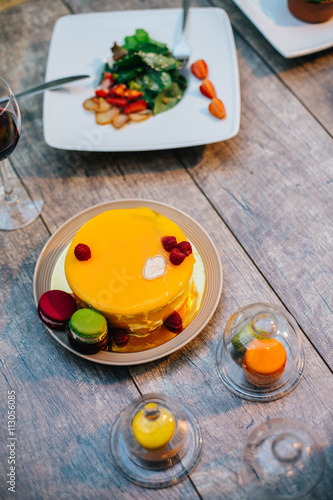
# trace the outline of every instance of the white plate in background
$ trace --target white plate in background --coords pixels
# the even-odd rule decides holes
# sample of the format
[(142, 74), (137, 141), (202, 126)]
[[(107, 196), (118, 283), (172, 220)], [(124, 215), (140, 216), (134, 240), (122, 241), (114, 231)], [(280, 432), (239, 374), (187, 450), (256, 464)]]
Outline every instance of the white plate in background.
[(333, 18), (323, 23), (316, 24), (306, 23), (295, 18), (290, 12), (287, 6), (287, 0), (233, 0), (235, 4), (239, 7), (263, 35), (280, 54), (286, 58), (292, 58), (302, 56), (323, 50), (333, 46)]
[(133, 151), (166, 149), (207, 144), (229, 139), (238, 133), (240, 120), (240, 93), (238, 67), (234, 40), (229, 18), (224, 10), (217, 8), (196, 8), (190, 10), (187, 28), (187, 39), (191, 47), (191, 56), (189, 64), (198, 59), (205, 59), (209, 68), (209, 77), (215, 87), (218, 96), (224, 103), (227, 115), (226, 119), (220, 121), (208, 112), (209, 100), (199, 93), (200, 81), (191, 74), (188, 87), (182, 101), (173, 108), (141, 123), (133, 123), (119, 130), (114, 129), (111, 125), (100, 126), (95, 123), (95, 114), (83, 109), (82, 105), (85, 99), (93, 96), (99, 80), (104, 60), (110, 56), (110, 48), (115, 42), (122, 44), (125, 36), (133, 35), (138, 27), (145, 29), (153, 39), (166, 43), (172, 51), (178, 36), (182, 17), (182, 9), (159, 9), (84, 14), (61, 17), (56, 23), (51, 40), (46, 73), (46, 81), (71, 75), (82, 74), (94, 75), (94, 78), (77, 82), (59, 90), (44, 93), (44, 135), (46, 143), (55, 148), (85, 151)]

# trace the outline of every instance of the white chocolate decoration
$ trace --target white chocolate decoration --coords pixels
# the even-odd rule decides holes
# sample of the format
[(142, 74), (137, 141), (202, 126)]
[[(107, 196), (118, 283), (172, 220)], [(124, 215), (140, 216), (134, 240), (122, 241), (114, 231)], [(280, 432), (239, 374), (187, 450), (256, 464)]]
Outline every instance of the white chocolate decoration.
[(143, 269), (143, 277), (148, 280), (152, 280), (156, 278), (160, 277), (164, 275), (166, 271), (165, 269), (166, 265), (166, 258), (160, 255), (157, 255), (152, 258), (148, 258)]

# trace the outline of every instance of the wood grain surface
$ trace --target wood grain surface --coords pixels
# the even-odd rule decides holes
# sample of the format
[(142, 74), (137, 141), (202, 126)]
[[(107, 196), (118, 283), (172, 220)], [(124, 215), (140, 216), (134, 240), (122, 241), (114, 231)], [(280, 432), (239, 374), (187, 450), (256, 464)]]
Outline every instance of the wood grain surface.
[(177, 156), (265, 277), (330, 366), (333, 366), (333, 345), (331, 332), (333, 293), (332, 225), (333, 205), (333, 140), (300, 103), (240, 38), (236, 37), (241, 75), (242, 101), (241, 131), (235, 139), (203, 149), (193, 148), (177, 152)]
[[(309, 425), (323, 445), (326, 457), (325, 475), (310, 497), (330, 500), (333, 487), (333, 380), (328, 365), (333, 362), (330, 339), (331, 247), (331, 221), (329, 171), (332, 167), (332, 143), (328, 134), (303, 104), (296, 91), (301, 80), (292, 91), (257, 50), (252, 39), (236, 33), (242, 92), (242, 117), (240, 133), (232, 140), (214, 145), (180, 150), (139, 153), (84, 153), (55, 150), (45, 145), (42, 128), (42, 96), (22, 102), (23, 134), (11, 160), (16, 174), (35, 178), (44, 193), (45, 205), (41, 218), (23, 230), (0, 234), (1, 254), (1, 327), (0, 348), (2, 401), (7, 399), (7, 390), (15, 389), (17, 397), (18, 474), (17, 479), (17, 497), (21, 499), (102, 499), (157, 498), (246, 499), (247, 493), (239, 479), (242, 448), (249, 433), (262, 422), (277, 417), (295, 418)], [(32, 279), (35, 262), (46, 240), (63, 222), (80, 211), (100, 202), (127, 197), (147, 198), (171, 204), (189, 214), (205, 227), (217, 246), (224, 268), (224, 285), (221, 301), (212, 320), (196, 339), (176, 353), (150, 364), (126, 368), (95, 365), (65, 351), (52, 339), (37, 317), (32, 294)], [(282, 304), (294, 315), (301, 327), (306, 360), (304, 375), (298, 387), (288, 396), (275, 402), (260, 405), (242, 400), (228, 392), (218, 378), (215, 366), (215, 351), (227, 320), (240, 306), (260, 301)], [(113, 420), (130, 401), (146, 392), (161, 392), (183, 401), (199, 419), (203, 434), (203, 452), (198, 466), (185, 482), (165, 490), (153, 491), (135, 486), (120, 476), (112, 462), (108, 446), (108, 437)], [(16, 92), (39, 82), (44, 78), (49, 42), (56, 19), (71, 12), (112, 9), (176, 7), (179, 3), (128, 0), (124, 2), (62, 0), (30, 0), (0, 14), (0, 68)], [(6, 475), (6, 450), (3, 444), (0, 448), (0, 498), (11, 498), (2, 480)], [(7, 406), (1, 404), (1, 421), (6, 422)], [(2, 444), (6, 441), (5, 428), (1, 425)]]
[(1, 0), (0, 5), (0, 12), (8, 9), (17, 5), (24, 3), (27, 0)]

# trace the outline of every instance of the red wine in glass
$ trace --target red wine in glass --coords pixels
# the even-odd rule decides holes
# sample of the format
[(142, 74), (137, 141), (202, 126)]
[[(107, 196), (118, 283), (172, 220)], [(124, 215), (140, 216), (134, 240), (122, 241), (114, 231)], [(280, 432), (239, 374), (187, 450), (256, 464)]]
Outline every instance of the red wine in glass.
[(13, 152), (18, 142), (21, 131), (21, 115), (19, 107), (14, 95), (7, 82), (2, 78), (0, 78), (0, 230), (14, 230), (24, 227), (32, 222), (37, 218), (43, 207), (43, 196), (37, 184), (30, 178), (24, 178), (12, 171), (8, 158)]
[(0, 161), (5, 159), (12, 153), (16, 146), (19, 139), (20, 135), (18, 128), (17, 120), (13, 113), (7, 110), (0, 107)]

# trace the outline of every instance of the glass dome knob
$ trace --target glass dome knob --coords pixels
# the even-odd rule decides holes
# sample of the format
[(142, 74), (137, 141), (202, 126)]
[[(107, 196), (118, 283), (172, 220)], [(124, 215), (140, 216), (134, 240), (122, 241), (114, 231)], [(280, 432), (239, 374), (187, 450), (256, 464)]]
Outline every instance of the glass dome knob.
[(272, 450), (274, 456), (279, 462), (288, 464), (296, 461), (301, 457), (303, 445), (298, 436), (292, 433), (284, 432), (286, 433), (282, 433), (275, 438), (272, 444)]
[(146, 404), (143, 410), (143, 416), (149, 420), (155, 420), (160, 416), (161, 412), (159, 407), (158, 404), (154, 403), (150, 403)]
[(263, 312), (257, 314), (252, 317), (250, 324), (251, 328), (255, 335), (262, 337), (270, 337), (276, 334), (278, 328), (277, 325), (278, 323), (276, 317), (272, 314), (267, 312)]

